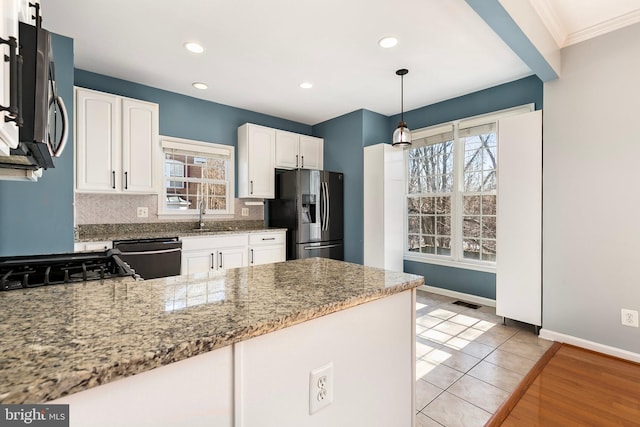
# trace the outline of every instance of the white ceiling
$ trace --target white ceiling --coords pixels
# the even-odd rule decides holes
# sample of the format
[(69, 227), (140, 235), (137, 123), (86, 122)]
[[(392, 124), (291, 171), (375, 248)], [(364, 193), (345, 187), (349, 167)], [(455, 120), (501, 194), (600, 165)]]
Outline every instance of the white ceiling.
[[(309, 124), (315, 124), (361, 108), (387, 115), (400, 113), (400, 78), (394, 74), (398, 68), (409, 68), (409, 74), (405, 78), (405, 111), (530, 75), (530, 70), (463, 0), (325, 0), (321, 1), (303, 0), (42, 0), (43, 27), (75, 39), (75, 67), (195, 97)], [(603, 15), (586, 15), (575, 22), (575, 9), (589, 10), (594, 3), (602, 4), (613, 14), (621, 13), (611, 4), (638, 5), (638, 0), (590, 0), (587, 8), (583, 0), (530, 0), (538, 12), (547, 11), (546, 26), (550, 26), (551, 16), (567, 34)], [(189, 53), (182, 46), (187, 41), (198, 41), (207, 49), (200, 55)], [(376, 42), (389, 34), (399, 39), (398, 45), (390, 49), (381, 49)], [(196, 81), (208, 83), (209, 89), (201, 92), (190, 85)], [(311, 81), (315, 87), (305, 90), (297, 86), (304, 81)]]

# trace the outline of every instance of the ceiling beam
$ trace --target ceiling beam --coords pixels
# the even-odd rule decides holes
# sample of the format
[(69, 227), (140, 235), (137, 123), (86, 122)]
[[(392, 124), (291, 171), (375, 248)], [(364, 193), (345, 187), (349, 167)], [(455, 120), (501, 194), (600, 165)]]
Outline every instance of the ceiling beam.
[(543, 82), (557, 79), (560, 74), (560, 49), (536, 12), (528, 1), (516, 0), (465, 0), (474, 10), (494, 31), (522, 60)]

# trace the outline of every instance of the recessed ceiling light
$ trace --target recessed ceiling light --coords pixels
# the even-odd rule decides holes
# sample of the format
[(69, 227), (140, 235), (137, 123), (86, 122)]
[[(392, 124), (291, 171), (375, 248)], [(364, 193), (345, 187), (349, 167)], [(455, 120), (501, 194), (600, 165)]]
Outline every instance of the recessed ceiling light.
[(313, 84), (309, 82), (303, 82), (302, 84), (301, 82), (299, 86), (304, 89), (309, 89), (313, 87)]
[(184, 47), (191, 52), (196, 53), (200, 53), (204, 52), (204, 47), (201, 45), (195, 42), (188, 42), (184, 44)]
[(393, 47), (397, 45), (398, 41), (395, 37), (385, 37), (381, 39), (380, 39), (378, 43), (381, 47), (385, 48), (389, 48)]
[(196, 82), (192, 83), (192, 85), (193, 87), (201, 90), (204, 90), (208, 88), (208, 85), (204, 83), (200, 82)]

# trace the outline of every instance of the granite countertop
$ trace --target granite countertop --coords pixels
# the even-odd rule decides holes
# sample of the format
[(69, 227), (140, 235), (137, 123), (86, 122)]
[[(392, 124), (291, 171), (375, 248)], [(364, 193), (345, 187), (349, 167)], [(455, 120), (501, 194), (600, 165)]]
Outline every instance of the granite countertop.
[(245, 340), (421, 285), (424, 281), (421, 276), (388, 271), (322, 258), (305, 259), (229, 270), (213, 275), (180, 276), (142, 281), (115, 279), (0, 292), (0, 397), (0, 404), (44, 402)]
[(78, 233), (75, 238), (75, 242), (108, 241), (149, 238), (206, 236), (286, 231), (286, 228), (268, 228), (264, 226), (264, 221), (221, 221), (206, 223), (202, 231), (197, 229), (197, 224), (189, 222), (126, 224), (94, 224), (78, 226)]

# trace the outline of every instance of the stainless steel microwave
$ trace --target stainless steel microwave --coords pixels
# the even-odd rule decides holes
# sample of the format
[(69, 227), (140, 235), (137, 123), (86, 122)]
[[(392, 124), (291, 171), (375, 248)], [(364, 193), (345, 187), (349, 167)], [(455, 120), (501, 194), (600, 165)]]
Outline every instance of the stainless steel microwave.
[(0, 156), (0, 168), (25, 169), (34, 170), (54, 167), (54, 158), (59, 156), (64, 148), (68, 134), (68, 119), (66, 109), (63, 101), (56, 91), (53, 55), (51, 44), (51, 33), (43, 28), (19, 22), (19, 48), (17, 73), (18, 83), (18, 112), (19, 142), (16, 148), (11, 149), (9, 156)]

